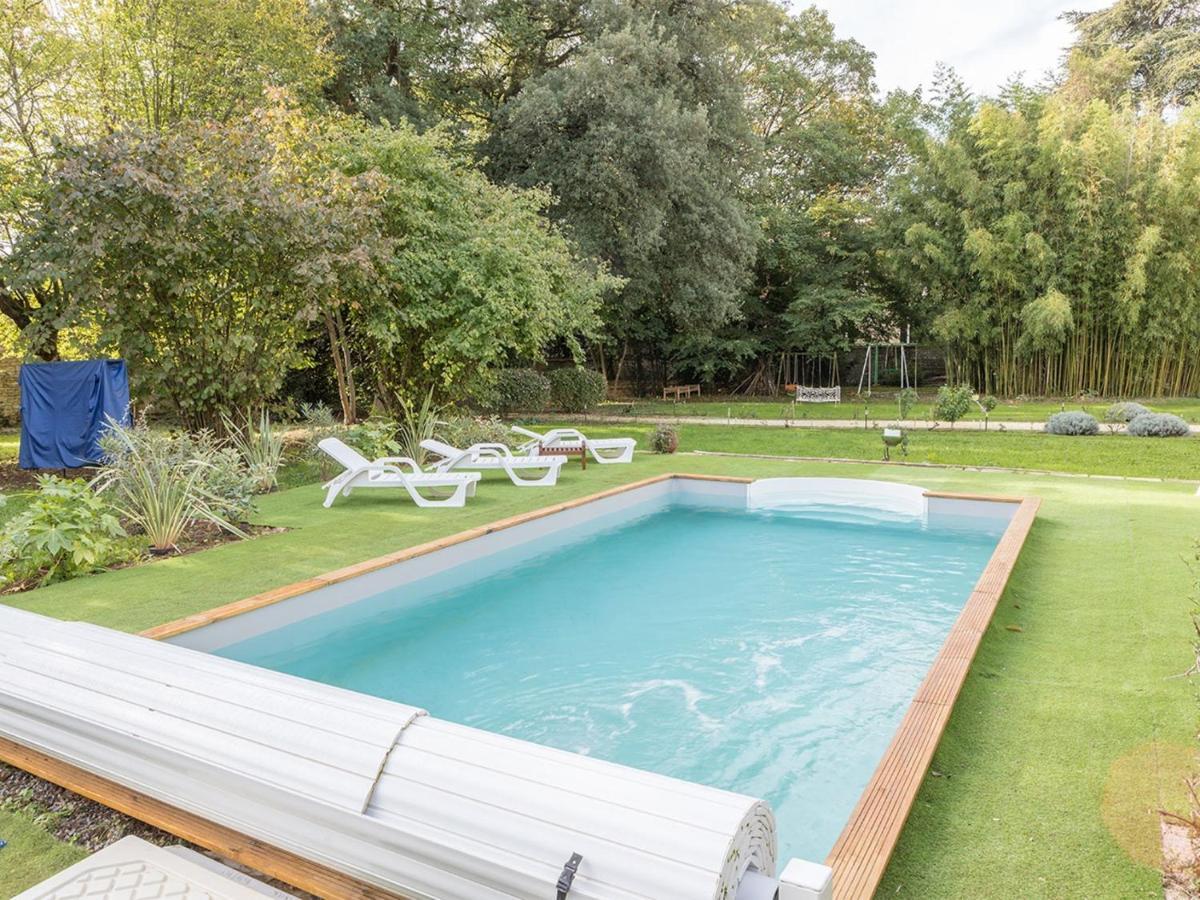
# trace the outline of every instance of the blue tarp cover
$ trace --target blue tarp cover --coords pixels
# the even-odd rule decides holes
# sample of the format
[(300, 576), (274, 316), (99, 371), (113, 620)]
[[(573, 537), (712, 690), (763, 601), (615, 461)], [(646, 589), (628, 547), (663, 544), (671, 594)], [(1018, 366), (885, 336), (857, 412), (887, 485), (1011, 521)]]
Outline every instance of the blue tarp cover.
[(101, 462), (99, 439), (109, 419), (128, 423), (129, 391), (125, 360), (90, 360), (82, 361), (24, 364), (19, 371), (21, 426), (19, 461), (20, 468), (74, 468)]

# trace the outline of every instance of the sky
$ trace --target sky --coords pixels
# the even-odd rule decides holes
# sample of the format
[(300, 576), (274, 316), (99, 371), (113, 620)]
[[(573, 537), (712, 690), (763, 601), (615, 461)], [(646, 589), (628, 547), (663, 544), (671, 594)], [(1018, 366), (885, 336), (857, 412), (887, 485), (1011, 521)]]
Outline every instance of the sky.
[(1073, 29), (1057, 17), (1065, 10), (1089, 11), (1110, 5), (1113, 0), (790, 0), (795, 9), (814, 4), (827, 10), (841, 37), (854, 37), (876, 54), (877, 85), (883, 93), (895, 88), (911, 89), (928, 82), (938, 61), (951, 65), (976, 94), (990, 94), (1013, 74), (1022, 70), (1032, 82), (1059, 64), (1063, 49), (1072, 42)]

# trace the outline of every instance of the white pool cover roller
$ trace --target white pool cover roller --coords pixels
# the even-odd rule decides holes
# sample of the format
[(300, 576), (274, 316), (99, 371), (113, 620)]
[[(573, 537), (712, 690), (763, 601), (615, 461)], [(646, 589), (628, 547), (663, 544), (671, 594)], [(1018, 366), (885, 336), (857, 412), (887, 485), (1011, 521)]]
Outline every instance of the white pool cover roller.
[(556, 897), (556, 885), (572, 853), (581, 855), (569, 900), (735, 900), (746, 871), (774, 876), (776, 847), (774, 816), (763, 802), (750, 798), (434, 719), (422, 710), (91, 625), (62, 622), (0, 605), (0, 735), (157, 799), (404, 897), (474, 900)]

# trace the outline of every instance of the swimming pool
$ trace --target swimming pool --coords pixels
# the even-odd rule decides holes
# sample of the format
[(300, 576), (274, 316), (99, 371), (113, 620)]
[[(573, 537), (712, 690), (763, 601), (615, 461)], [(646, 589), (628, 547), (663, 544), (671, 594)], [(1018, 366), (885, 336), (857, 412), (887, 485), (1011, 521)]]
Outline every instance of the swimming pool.
[(178, 643), (372, 695), (419, 705), (443, 719), (767, 799), (779, 819), (780, 857), (826, 857), (1012, 517), (1011, 505), (942, 501), (930, 508), (913, 488), (896, 502), (856, 501), (854, 495), (816, 493), (797, 501), (748, 502), (745, 484), (677, 484), (666, 490), (635, 492), (444, 548), (176, 638)]

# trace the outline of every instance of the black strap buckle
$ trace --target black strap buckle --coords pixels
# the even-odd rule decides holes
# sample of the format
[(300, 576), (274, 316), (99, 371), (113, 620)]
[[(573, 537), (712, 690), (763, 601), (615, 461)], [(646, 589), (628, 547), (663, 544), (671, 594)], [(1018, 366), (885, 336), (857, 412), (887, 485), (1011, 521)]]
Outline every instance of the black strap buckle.
[(564, 866), (557, 882), (557, 900), (566, 900), (583, 857), (577, 852), (572, 854)]

